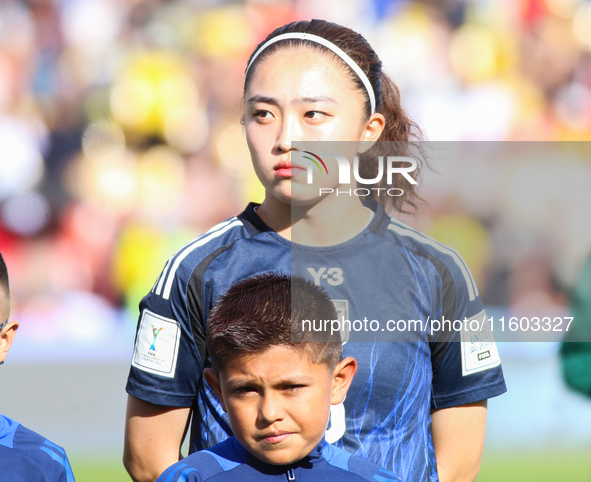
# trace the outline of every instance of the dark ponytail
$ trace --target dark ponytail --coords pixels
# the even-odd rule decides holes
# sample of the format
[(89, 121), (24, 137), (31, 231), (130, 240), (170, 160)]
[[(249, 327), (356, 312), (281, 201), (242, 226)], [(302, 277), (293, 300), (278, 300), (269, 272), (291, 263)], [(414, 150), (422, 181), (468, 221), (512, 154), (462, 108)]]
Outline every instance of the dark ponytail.
[[(422, 167), (426, 164), (424, 152), (420, 143), (422, 136), (420, 129), (407, 115), (402, 108), (399, 90), (393, 82), (382, 70), (382, 63), (374, 50), (364, 37), (353, 30), (325, 20), (314, 19), (310, 21), (293, 22), (276, 29), (255, 48), (249, 60), (248, 65), (263, 45), (276, 36), (292, 32), (309, 33), (326, 39), (344, 51), (366, 74), (372, 86), (376, 99), (376, 111), (385, 116), (386, 124), (379, 141), (371, 149), (360, 155), (359, 173), (363, 179), (375, 178), (378, 173), (378, 156), (396, 156), (411, 157), (417, 161), (417, 168), (411, 175), (416, 181), (419, 177)], [(388, 185), (385, 174), (381, 180), (375, 187), (385, 190), (371, 190), (370, 198), (376, 199), (387, 211), (392, 209), (405, 213), (415, 211), (419, 202), (423, 201), (412, 184), (400, 175), (396, 176), (394, 186)], [(246, 73), (244, 87), (245, 93), (259, 62), (281, 48), (295, 48), (301, 46), (328, 52), (338, 58), (335, 54), (322, 45), (304, 39), (283, 39), (268, 46), (257, 57)], [(365, 99), (365, 114), (368, 119), (371, 114), (371, 107), (368, 93), (360, 78), (341, 60), (349, 72), (351, 79)], [(397, 188), (396, 193), (404, 192), (398, 196), (390, 196), (382, 194), (390, 188)], [(408, 163), (400, 163), (400, 167), (408, 167)]]
[[(377, 143), (366, 152), (360, 155), (359, 171), (362, 178), (367, 179), (374, 179), (378, 173), (378, 158), (382, 155), (386, 160), (387, 156), (408, 157), (416, 161), (417, 167), (410, 175), (418, 183), (423, 167), (427, 165), (425, 153), (422, 144), (422, 133), (418, 125), (410, 119), (402, 107), (399, 89), (386, 73), (381, 72), (381, 103), (377, 109), (385, 118), (385, 127)], [(376, 184), (375, 188), (383, 188), (383, 190), (371, 190), (372, 197), (378, 201), (386, 210), (394, 210), (404, 213), (411, 213), (415, 212), (419, 204), (425, 201), (418, 195), (417, 184), (412, 184), (402, 175), (395, 176), (393, 186), (387, 184), (385, 173), (381, 181)], [(390, 188), (396, 188), (394, 194), (401, 193), (401, 195), (391, 196), (383, 194)], [(408, 162), (393, 163), (398, 167), (410, 167)]]

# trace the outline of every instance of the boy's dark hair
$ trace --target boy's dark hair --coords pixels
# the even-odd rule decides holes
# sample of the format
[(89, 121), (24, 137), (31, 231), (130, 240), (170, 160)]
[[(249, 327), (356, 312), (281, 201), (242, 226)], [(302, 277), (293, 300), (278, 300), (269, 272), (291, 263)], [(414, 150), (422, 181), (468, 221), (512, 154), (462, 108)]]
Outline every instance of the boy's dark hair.
[(0, 254), (0, 290), (4, 291), (7, 297), (10, 295), (9, 282), (7, 267), (5, 262), (1, 253)]
[(322, 341), (314, 341), (314, 334), (319, 339), (318, 335), (302, 330), (302, 320), (337, 320), (337, 314), (334, 306), (324, 289), (300, 277), (271, 273), (267, 273), (248, 278), (233, 285), (220, 299), (210, 314), (206, 331), (207, 349), (215, 370), (223, 369), (228, 356), (247, 353), (261, 352), (273, 346), (288, 346), (307, 351), (313, 363), (325, 363), (332, 369), (342, 359), (342, 343), (338, 332), (333, 335), (322, 333)]

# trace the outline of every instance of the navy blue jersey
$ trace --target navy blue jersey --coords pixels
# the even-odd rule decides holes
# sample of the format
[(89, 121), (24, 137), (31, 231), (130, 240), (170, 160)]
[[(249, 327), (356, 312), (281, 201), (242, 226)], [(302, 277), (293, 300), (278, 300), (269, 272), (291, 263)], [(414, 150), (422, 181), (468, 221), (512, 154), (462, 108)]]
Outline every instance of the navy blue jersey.
[(170, 467), (158, 478), (157, 482), (173, 482), (177, 481), (198, 482), (234, 482), (285, 481), (296, 481), (323, 482), (335, 480), (342, 482), (355, 482), (372, 481), (377, 482), (402, 481), (396, 475), (367, 461), (335, 447), (323, 441), (306, 457), (298, 462), (288, 465), (271, 465), (258, 460), (246, 451), (235, 438), (232, 437), (209, 449), (195, 453)]
[[(218, 225), (181, 249), (169, 260), (150, 293), (141, 302), (135, 348), (126, 391), (134, 397), (159, 405), (193, 407), (191, 451), (202, 450), (222, 441), (231, 433), (229, 423), (214, 393), (202, 379), (203, 368), (209, 364), (205, 352), (205, 328), (209, 311), (219, 297), (234, 283), (258, 273), (279, 272), (303, 276), (326, 288), (343, 320), (377, 320), (385, 331), (387, 321), (482, 319), (485, 313), (474, 281), (466, 265), (456, 252), (404, 224), (390, 218), (376, 202), (370, 206), (375, 213), (370, 223), (359, 235), (340, 245), (328, 247), (309, 247), (290, 242), (265, 225), (257, 215), (252, 204), (241, 214)], [(412, 335), (398, 331), (351, 332), (343, 354), (357, 358), (359, 368), (343, 405), (334, 407), (326, 437), (328, 441), (412, 481), (437, 480), (436, 464), (431, 435), (431, 410), (462, 405), (499, 395), (506, 390), (496, 346), (491, 341), (477, 344), (462, 339), (459, 332), (431, 336), (424, 328)]]
[(74, 477), (68, 459), (64, 450), (38, 434), (24, 427), (20, 424), (7, 417), (0, 415), (0, 481), (5, 482), (74, 482)]

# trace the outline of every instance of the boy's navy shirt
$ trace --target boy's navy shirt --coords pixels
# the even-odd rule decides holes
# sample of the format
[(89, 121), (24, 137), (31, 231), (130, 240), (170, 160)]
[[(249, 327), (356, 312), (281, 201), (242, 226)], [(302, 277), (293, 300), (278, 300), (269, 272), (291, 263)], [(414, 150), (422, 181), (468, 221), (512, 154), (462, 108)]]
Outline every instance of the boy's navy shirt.
[[(221, 295), (236, 282), (260, 273), (274, 272), (301, 276), (316, 282), (326, 289), (340, 314), (349, 320), (379, 320), (383, 327), (388, 320), (472, 320), (486, 315), (475, 282), (464, 262), (456, 252), (387, 215), (378, 203), (365, 204), (374, 211), (373, 219), (361, 233), (345, 243), (328, 247), (310, 247), (290, 242), (271, 229), (258, 217), (252, 204), (241, 214), (220, 224), (182, 248), (168, 261), (150, 293), (141, 302), (134, 354), (126, 389), (129, 394), (139, 399), (161, 406), (192, 407), (191, 453), (210, 447), (232, 435), (228, 419), (215, 395), (202, 376), (204, 366), (211, 366), (205, 354), (205, 328), (210, 310)], [(487, 345), (488, 356), (479, 357), (474, 344), (460, 342), (460, 333), (431, 336), (425, 331), (412, 338), (402, 332), (351, 333), (365, 336), (364, 341), (346, 342), (343, 355), (357, 358), (359, 367), (343, 405), (332, 411), (327, 440), (335, 445), (396, 473), (405, 480), (438, 481), (431, 431), (431, 410), (462, 405), (494, 397), (506, 391), (499, 356), (493, 341)]]
[(74, 482), (74, 477), (65, 451), (40, 435), (26, 428), (17, 422), (3, 415), (0, 415), (0, 481), (5, 482)]
[(270, 465), (253, 457), (233, 436), (223, 442), (209, 449), (192, 454), (170, 467), (158, 478), (157, 482), (173, 482), (177, 481), (198, 482), (234, 482), (238, 480), (246, 482), (283, 480), (281, 481), (297, 481), (324, 482), (330, 480), (339, 480), (339, 482), (355, 482), (372, 481), (377, 482), (402, 481), (396, 475), (350, 453), (335, 447), (322, 440), (308, 456), (297, 462), (289, 465)]

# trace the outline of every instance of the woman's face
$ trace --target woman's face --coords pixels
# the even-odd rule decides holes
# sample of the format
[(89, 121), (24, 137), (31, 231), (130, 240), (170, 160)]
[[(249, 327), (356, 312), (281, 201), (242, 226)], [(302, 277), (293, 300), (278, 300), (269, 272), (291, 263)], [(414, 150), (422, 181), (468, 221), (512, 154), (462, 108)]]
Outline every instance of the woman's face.
[(328, 174), (314, 176), (314, 185), (307, 184), (307, 163), (299, 153), (306, 149), (305, 143), (312, 141), (354, 141), (344, 144), (351, 157), (357, 153), (356, 141), (377, 140), (382, 128), (376, 129), (375, 117), (384, 118), (375, 113), (369, 120), (365, 118), (364, 108), (365, 96), (356, 90), (345, 68), (329, 54), (305, 47), (278, 50), (256, 65), (245, 95), (245, 127), (247, 141), (256, 173), (266, 190), (266, 195), (289, 204), (306, 204), (319, 200), (319, 187), (331, 187), (336, 189), (338, 185), (338, 171), (336, 159), (325, 158)]

